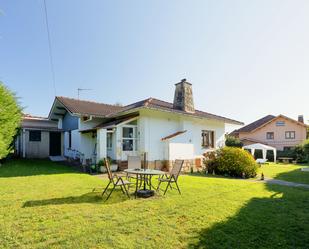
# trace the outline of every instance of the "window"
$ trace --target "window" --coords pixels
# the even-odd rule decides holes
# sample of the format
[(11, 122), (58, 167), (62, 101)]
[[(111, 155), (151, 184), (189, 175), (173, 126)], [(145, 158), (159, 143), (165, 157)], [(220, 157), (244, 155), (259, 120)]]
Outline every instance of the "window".
[(29, 131), (29, 141), (31, 141), (40, 142), (41, 140), (41, 131), (35, 130), (31, 130), (33, 131)]
[(123, 151), (136, 151), (137, 149), (136, 140), (136, 127), (134, 126), (125, 126), (127, 127), (123, 127), (122, 134), (123, 139), (122, 143), (122, 147)]
[(267, 132), (266, 135), (266, 139), (271, 140), (275, 139), (274, 138), (274, 132)]
[(205, 148), (214, 148), (214, 131), (204, 130), (202, 132), (202, 147)]
[(112, 149), (112, 135), (114, 134), (110, 133), (107, 133), (107, 149)]
[(295, 139), (295, 131), (286, 131), (285, 134), (285, 138), (288, 139)]
[(276, 124), (276, 126), (285, 126), (285, 121), (277, 121)]

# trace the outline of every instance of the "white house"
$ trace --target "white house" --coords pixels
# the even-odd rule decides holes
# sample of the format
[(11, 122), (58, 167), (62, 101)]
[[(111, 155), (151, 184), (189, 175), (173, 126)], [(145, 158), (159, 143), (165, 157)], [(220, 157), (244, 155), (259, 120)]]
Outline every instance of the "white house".
[(139, 155), (146, 152), (149, 167), (154, 167), (156, 162), (165, 161), (171, 162), (177, 158), (189, 160), (193, 164), (200, 164), (199, 158), (207, 151), (224, 145), (226, 124), (243, 125), (241, 122), (194, 109), (192, 85), (184, 79), (176, 84), (175, 94), (173, 104), (153, 98), (149, 98), (126, 106), (117, 106), (63, 97), (56, 97), (49, 114), (49, 120), (58, 121), (58, 128), (64, 131), (63, 155), (70, 157), (77, 153), (83, 156), (83, 163), (87, 159), (98, 160), (108, 156), (119, 163), (127, 161), (128, 155)]

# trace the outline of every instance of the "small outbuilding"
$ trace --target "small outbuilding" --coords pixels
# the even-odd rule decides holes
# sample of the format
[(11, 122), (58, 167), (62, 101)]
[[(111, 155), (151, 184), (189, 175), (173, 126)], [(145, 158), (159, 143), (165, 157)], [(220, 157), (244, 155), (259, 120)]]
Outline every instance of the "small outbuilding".
[(264, 144), (258, 143), (254, 143), (256, 144), (252, 144), (244, 146), (243, 149), (245, 149), (250, 150), (252, 155), (254, 155), (256, 149), (257, 150), (262, 150), (263, 157), (264, 161), (265, 159), (266, 161), (267, 151), (273, 151), (274, 155), (274, 162), (276, 162), (277, 150), (275, 147), (272, 147)]
[(15, 151), (16, 155), (25, 158), (47, 158), (50, 156), (63, 156), (63, 130), (58, 128), (58, 122), (52, 121), (46, 118), (30, 116), (31, 115), (24, 115), (21, 126), (21, 130), (19, 135), (15, 141)]

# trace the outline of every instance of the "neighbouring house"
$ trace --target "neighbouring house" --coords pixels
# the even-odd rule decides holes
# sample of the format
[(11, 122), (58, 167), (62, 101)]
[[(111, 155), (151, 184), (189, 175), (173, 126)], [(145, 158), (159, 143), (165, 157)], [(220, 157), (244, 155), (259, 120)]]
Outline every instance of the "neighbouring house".
[(58, 122), (49, 120), (50, 119), (40, 117), (36, 117), (29, 115), (24, 115), (21, 126), (20, 135), (16, 138), (15, 143), (15, 154), (21, 157), (26, 158), (46, 158), (50, 156), (58, 156), (63, 155), (64, 148), (63, 147), (63, 130), (58, 128)]
[(129, 155), (140, 155), (146, 151), (148, 166), (152, 168), (163, 164), (169, 163), (177, 158), (186, 160), (187, 164), (199, 166), (203, 152), (217, 148), (224, 145), (226, 124), (244, 125), (243, 123), (235, 120), (197, 110), (194, 107), (192, 89), (192, 85), (184, 79), (176, 85), (173, 104), (154, 98), (150, 98), (125, 106), (111, 105), (63, 97), (56, 97), (50, 111), (48, 120), (58, 122), (58, 128), (64, 131), (63, 148), (63, 156), (70, 157), (80, 156), (83, 163), (90, 160), (96, 163), (100, 158), (109, 157), (119, 163), (122, 167), (126, 167), (126, 162)]
[(272, 146), (279, 150), (287, 150), (303, 142), (307, 137), (307, 130), (308, 126), (304, 123), (304, 119), (302, 115), (299, 115), (298, 120), (292, 119), (283, 115), (274, 116), (272, 115), (268, 115), (235, 131), (230, 134), (238, 138), (246, 145), (256, 143), (260, 143)]

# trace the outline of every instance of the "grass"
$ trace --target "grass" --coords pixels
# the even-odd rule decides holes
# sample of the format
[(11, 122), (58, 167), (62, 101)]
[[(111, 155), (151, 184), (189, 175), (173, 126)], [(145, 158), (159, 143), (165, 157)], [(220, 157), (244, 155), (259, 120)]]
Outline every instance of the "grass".
[(260, 169), (259, 170), (259, 175), (263, 172), (266, 177), (293, 182), (300, 183), (309, 184), (309, 173), (307, 170), (306, 172), (302, 171), (301, 170), (302, 167), (309, 167), (308, 165), (283, 164), (280, 164), (271, 163), (263, 165), (262, 165)]
[(0, 168), (0, 234), (1, 248), (190, 248), (308, 248), (309, 240), (309, 191), (305, 189), (280, 186), (233, 179), (190, 176), (181, 176), (179, 182), (182, 192), (181, 196), (175, 191), (170, 191), (165, 197), (159, 196), (148, 199), (128, 199), (119, 191), (115, 192), (107, 202), (103, 201), (99, 192), (91, 193), (92, 187), (104, 186), (108, 182), (96, 177), (80, 173), (61, 165), (45, 161), (21, 161), (8, 162)]

